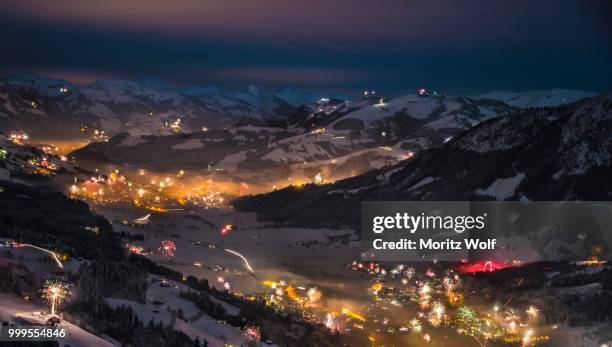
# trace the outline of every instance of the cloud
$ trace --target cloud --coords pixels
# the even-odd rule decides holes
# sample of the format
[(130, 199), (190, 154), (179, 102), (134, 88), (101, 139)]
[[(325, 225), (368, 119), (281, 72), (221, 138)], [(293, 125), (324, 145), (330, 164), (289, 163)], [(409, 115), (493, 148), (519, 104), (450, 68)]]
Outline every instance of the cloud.
[(589, 20), (596, 17), (594, 6), (584, 1), (569, 1), (543, 0), (539, 1), (501, 0), (462, 1), (450, 0), (425, 1), (409, 0), (386, 0), (382, 2), (369, 0), (230, 0), (107, 0), (103, 1), (57, 0), (53, 1), (21, 0), (1, 4), (3, 15), (82, 26), (93, 26), (107, 30), (130, 31), (176, 36), (249, 41), (279, 40), (299, 43), (304, 40), (325, 45), (346, 42), (363, 45), (370, 45), (395, 43), (413, 45), (457, 44), (462, 45), (501, 41), (522, 42), (536, 37), (552, 40), (578, 39), (596, 25)]
[(91, 70), (73, 69), (56, 69), (43, 68), (39, 69), (31, 69), (37, 74), (47, 77), (66, 80), (71, 83), (78, 85), (85, 86), (99, 80), (120, 79), (125, 79), (129, 77), (119, 75), (115, 73), (104, 71)]
[[(167, 76), (155, 76), (159, 77), (167, 77), (172, 84), (181, 85), (191, 84), (198, 80), (205, 84), (217, 84), (221, 86), (245, 86), (249, 84), (255, 84), (267, 87), (291, 86), (320, 87), (326, 88), (341, 87), (357, 84), (368, 84), (381, 78), (378, 74), (335, 68), (295, 67), (205, 67), (197, 66), (191, 67), (185, 66), (181, 69), (177, 69)], [(29, 70), (42, 76), (66, 80), (77, 85), (86, 86), (98, 80), (123, 79), (132, 79), (140, 77), (146, 77), (146, 75), (134, 76), (109, 71), (90, 69), (44, 68), (33, 68)], [(180, 80), (185, 77), (184, 83), (174, 83)], [(9, 71), (5, 75), (15, 73), (15, 71)]]
[(351, 84), (357, 82), (362, 82), (375, 80), (377, 76), (373, 74), (360, 71), (336, 68), (312, 68), (308, 67), (304, 68), (286, 67), (224, 67), (220, 68), (207, 68), (193, 71), (212, 79), (217, 79), (230, 82), (251, 83), (274, 85), (336, 85)]

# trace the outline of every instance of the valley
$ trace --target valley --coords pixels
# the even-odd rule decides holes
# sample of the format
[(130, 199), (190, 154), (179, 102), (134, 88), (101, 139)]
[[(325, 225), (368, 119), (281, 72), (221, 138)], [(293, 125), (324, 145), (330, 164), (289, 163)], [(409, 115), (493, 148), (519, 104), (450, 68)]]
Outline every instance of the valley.
[[(358, 222), (360, 200), (508, 199), (606, 199), (587, 185), (596, 183), (610, 193), (602, 177), (610, 165), (609, 140), (595, 129), (610, 127), (610, 96), (602, 95), (566, 104), (522, 109), (517, 95), (512, 106), (499, 100), (435, 95), (406, 95), (393, 98), (366, 97), (352, 102), (321, 97), (293, 108), (291, 117), (232, 119), (233, 124), (198, 123), (196, 132), (181, 121), (164, 129), (148, 125), (112, 127), (103, 122), (87, 125), (77, 137), (40, 138), (34, 128), (14, 129), (15, 123), (2, 123), (9, 133), (2, 137), (4, 194), (7, 200), (33, 199), (34, 191), (63, 192), (51, 220), (42, 217), (50, 212), (42, 206), (23, 216), (18, 204), (5, 212), (3, 262), (14, 280), (13, 266), (21, 268), (36, 282), (49, 277), (75, 283), (72, 302), (65, 305), (63, 318), (75, 332), (74, 346), (87, 334), (111, 344), (140, 343), (163, 332), (165, 341), (206, 341), (208, 346), (248, 345), (273, 346), (345, 345), (520, 346), (563, 346), (568, 340), (593, 345), (606, 339), (607, 316), (595, 307), (598, 300), (610, 301), (608, 253), (590, 254), (586, 248), (556, 262), (536, 261), (557, 251), (538, 244), (535, 235), (524, 235), (524, 241), (536, 255), (524, 259), (457, 262), (379, 263), (362, 260)], [(104, 103), (158, 102), (175, 95), (124, 82), (99, 83), (82, 91), (72, 86), (69, 102), (50, 92), (59, 82), (31, 76), (23, 82), (9, 81), (3, 88), (38, 88), (37, 111), (48, 112), (53, 104), (74, 107), (84, 98)], [(43, 310), (42, 302), (33, 300), (36, 308), (19, 303), (13, 311), (2, 311), (4, 321), (16, 323), (19, 317)], [(59, 231), (52, 223), (84, 213), (93, 215), (74, 225), (70, 235)], [(140, 333), (135, 337), (106, 319), (110, 313), (126, 317)], [(546, 196), (530, 180), (546, 173), (555, 178)], [(22, 228), (38, 218), (48, 224), (35, 239)], [(25, 241), (38, 244), (48, 255), (26, 252)], [(587, 235), (588, 243), (609, 246), (601, 235)], [(539, 167), (528, 161), (539, 156), (549, 161)], [(19, 283), (19, 289), (32, 294), (32, 283)], [(62, 269), (53, 268), (49, 254), (59, 260)], [(65, 206), (79, 202), (82, 206), (70, 213)], [(563, 92), (556, 100), (584, 94)], [(88, 321), (83, 334), (77, 324)], [(46, 266), (34, 265), (33, 256)], [(559, 249), (570, 246), (559, 240)], [(259, 101), (273, 98), (259, 94)], [(554, 147), (564, 149), (553, 156)]]

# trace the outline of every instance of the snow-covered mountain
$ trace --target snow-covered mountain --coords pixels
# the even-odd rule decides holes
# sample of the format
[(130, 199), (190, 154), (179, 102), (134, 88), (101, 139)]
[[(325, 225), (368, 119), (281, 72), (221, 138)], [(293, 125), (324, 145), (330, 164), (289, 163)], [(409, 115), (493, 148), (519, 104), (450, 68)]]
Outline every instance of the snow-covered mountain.
[[(39, 138), (61, 138), (68, 136), (92, 137), (92, 133), (96, 130), (110, 136), (127, 131), (135, 135), (153, 134), (160, 135), (176, 132), (194, 132), (206, 128), (222, 128), (230, 125), (245, 117), (262, 120), (269, 119), (284, 119), (295, 110), (293, 106), (273, 93), (264, 92), (255, 86), (249, 86), (245, 92), (224, 92), (212, 87), (193, 87), (172, 89), (162, 81), (150, 79), (137, 81), (113, 80), (98, 81), (86, 87), (78, 87), (64, 80), (47, 78), (28, 73), (0, 81), (0, 131), (25, 131)], [(299, 96), (299, 92), (295, 91), (292, 95), (279, 95), (291, 98), (291, 102), (309, 99)]]
[(284, 87), (277, 90), (272, 94), (279, 99), (294, 107), (298, 107), (302, 105), (310, 105), (315, 103), (323, 99), (349, 100), (350, 98), (340, 93), (333, 93), (329, 94), (310, 92), (306, 92), (298, 90), (294, 88), (288, 87)]
[[(64, 80), (45, 77), (28, 73), (0, 80), (0, 129), (6, 133), (13, 131), (25, 131), (38, 138), (64, 138), (68, 136), (99, 140), (123, 132), (129, 132), (133, 135), (162, 135), (179, 132), (186, 133), (199, 131), (203, 128), (221, 128), (228, 127), (245, 118), (286, 123), (287, 117), (294, 117), (289, 122), (305, 127), (329, 125), (338, 130), (366, 127), (377, 131), (381, 124), (378, 120), (404, 112), (412, 118), (421, 121), (427, 120), (432, 113), (439, 112), (446, 117), (429, 124), (426, 128), (442, 128), (460, 126), (464, 123), (474, 123), (511, 106), (515, 107), (548, 106), (571, 102), (593, 93), (559, 89), (521, 93), (496, 92), (479, 96), (475, 98), (402, 96), (390, 99), (373, 98), (348, 102), (347, 98), (339, 94), (325, 94), (300, 91), (287, 87), (271, 92), (264, 91), (253, 84), (243, 91), (227, 92), (211, 86), (196, 86), (175, 88), (158, 79), (143, 79), (135, 81), (117, 80), (98, 81), (86, 87), (79, 87)], [(342, 116), (360, 110), (349, 118)], [(493, 104), (493, 100), (498, 100), (497, 106)], [(330, 121), (340, 119), (337, 124)]]
[[(412, 94), (390, 99), (365, 99), (352, 102), (325, 98), (319, 99), (313, 104), (302, 106), (282, 124), (268, 125), (257, 122), (243, 122), (227, 129), (171, 136), (139, 138), (125, 134), (106, 143), (93, 144), (74, 153), (78, 160), (89, 160), (93, 159), (156, 168), (184, 168), (196, 169), (210, 166), (235, 174), (249, 174), (249, 181), (275, 182), (292, 176), (296, 181), (307, 182), (317, 180), (330, 181), (351, 176), (396, 163), (428, 148), (439, 146), (457, 134), (484, 120), (510, 113), (516, 109), (497, 101), (442, 96), (420, 97)], [(252, 178), (253, 173), (257, 173), (259, 177)]]
[[(88, 138), (95, 142), (102, 142), (119, 135), (108, 143), (95, 143), (76, 153), (81, 159), (162, 168), (202, 168), (210, 166), (230, 172), (260, 172), (262, 180), (273, 180), (290, 176), (305, 182), (312, 181), (319, 173), (325, 181), (332, 181), (394, 164), (424, 150), (440, 146), (467, 129), (486, 120), (515, 112), (518, 108), (498, 100), (457, 96), (408, 94), (395, 97), (369, 96), (352, 101), (284, 88), (270, 94), (252, 85), (242, 92), (225, 92), (211, 86), (173, 89), (162, 81), (151, 79), (135, 81), (114, 80), (98, 81), (86, 87), (78, 87), (66, 81), (26, 74), (0, 82), (0, 130), (6, 132), (22, 130), (37, 138)], [(545, 92), (534, 93), (552, 103), (564, 102), (569, 97), (562, 89)]]
[(309, 186), (300, 190), (288, 189), (237, 201), (235, 206), (242, 210), (255, 211), (266, 218), (281, 220), (296, 225), (312, 225), (314, 220), (321, 226), (359, 226), (359, 216), (353, 212), (358, 210), (360, 202), (366, 200), (534, 200), (612, 200), (612, 95), (604, 94), (559, 107), (520, 110), (508, 116), (490, 119), (466, 131), (440, 147), (430, 149), (393, 167), (371, 172), (324, 186)]
[(544, 90), (538, 90), (522, 92), (496, 91), (483, 94), (473, 97), (477, 99), (490, 99), (502, 101), (509, 105), (522, 108), (535, 107), (547, 107), (558, 106), (571, 103), (589, 97), (597, 95), (598, 93), (573, 89), (564, 89), (554, 88), (556, 89)]

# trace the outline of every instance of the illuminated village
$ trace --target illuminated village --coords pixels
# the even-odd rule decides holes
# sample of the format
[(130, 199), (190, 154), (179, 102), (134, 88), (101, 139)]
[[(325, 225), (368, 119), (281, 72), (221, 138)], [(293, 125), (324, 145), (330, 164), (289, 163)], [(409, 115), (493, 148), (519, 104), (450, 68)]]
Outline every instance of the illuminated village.
[[(546, 346), (560, 324), (548, 324), (539, 302), (514, 302), (511, 297), (495, 297), (472, 290), (478, 276), (522, 265), (519, 260), (503, 263), (491, 261), (476, 263), (437, 264), (431, 263), (385, 265), (373, 262), (363, 262), (354, 259), (342, 266), (343, 278), (349, 278), (351, 290), (360, 289), (359, 299), (343, 299), (327, 287), (318, 285), (316, 280), (285, 279), (280, 273), (258, 270), (258, 261), (249, 260), (247, 255), (223, 245), (225, 240), (247, 232), (243, 216), (231, 217), (229, 201), (237, 196), (247, 194), (249, 187), (246, 183), (222, 183), (220, 175), (210, 174), (207, 178), (195, 177), (183, 170), (165, 174), (151, 172), (145, 169), (130, 169), (124, 172), (117, 169), (102, 173), (98, 169), (66, 179), (59, 169), (77, 167), (78, 163), (58, 154), (53, 147), (44, 145), (38, 154), (22, 161), (21, 168), (28, 174), (52, 177), (66, 186), (69, 198), (87, 201), (93, 209), (112, 216), (117, 229), (135, 235), (153, 231), (153, 226), (168, 224), (173, 231), (155, 231), (162, 239), (151, 244), (147, 236), (144, 243), (138, 239), (125, 242), (124, 247), (132, 253), (157, 259), (163, 264), (179, 269), (190, 268), (189, 272), (203, 271), (213, 274), (212, 285), (227, 294), (248, 300), (261, 301), (278, 312), (289, 312), (344, 336), (366, 340), (373, 346), (391, 345), (398, 341), (414, 344), (448, 345), (509, 346)], [(200, 213), (205, 210), (204, 216), (223, 219), (213, 230), (218, 236), (208, 241), (202, 237), (185, 241), (171, 221), (186, 214)], [(41, 293), (50, 306), (51, 317), (56, 316), (60, 302), (69, 299), (70, 288), (61, 282), (49, 282)], [(223, 252), (229, 256), (230, 262), (198, 260), (197, 256), (186, 262), (180, 254), (186, 254), (184, 247)], [(596, 245), (589, 250), (590, 256), (573, 267), (608, 269), (607, 261), (600, 259), (604, 248)], [(261, 340), (261, 328), (255, 325), (243, 328), (245, 339)], [(57, 260), (60, 265), (71, 257), (69, 253), (41, 248)], [(14, 135), (8, 138), (16, 148), (28, 146), (21, 136)], [(507, 285), (520, 287), (523, 279), (514, 279)], [(5, 247), (20, 248), (22, 244), (5, 242)], [(321, 176), (316, 174), (312, 184), (323, 184)], [(99, 233), (98, 229), (86, 227), (84, 232)], [(116, 208), (126, 206), (125, 214)], [(312, 247), (306, 242), (301, 242), (302, 247)], [(5, 149), (5, 161), (9, 152)]]

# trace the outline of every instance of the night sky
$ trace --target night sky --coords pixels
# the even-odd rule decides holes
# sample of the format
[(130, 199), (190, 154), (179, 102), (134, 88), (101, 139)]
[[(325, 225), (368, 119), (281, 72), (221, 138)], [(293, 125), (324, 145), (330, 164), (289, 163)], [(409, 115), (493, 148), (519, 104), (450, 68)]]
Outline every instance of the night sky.
[(368, 88), (390, 93), (411, 92), (417, 87), (423, 86), (455, 94), (468, 94), (494, 90), (522, 90), (559, 87), (601, 91), (612, 89), (612, 1), (516, 0), (419, 0), (307, 0), (153, 0), (55, 1), (21, 0), (0, 3), (0, 75), (6, 75), (26, 71), (67, 79), (73, 83), (86, 84), (98, 79), (133, 79), (149, 77), (161, 78), (175, 85), (214, 85), (227, 89), (241, 89), (252, 83), (271, 89), (286, 86), (310, 90), (354, 93)]

